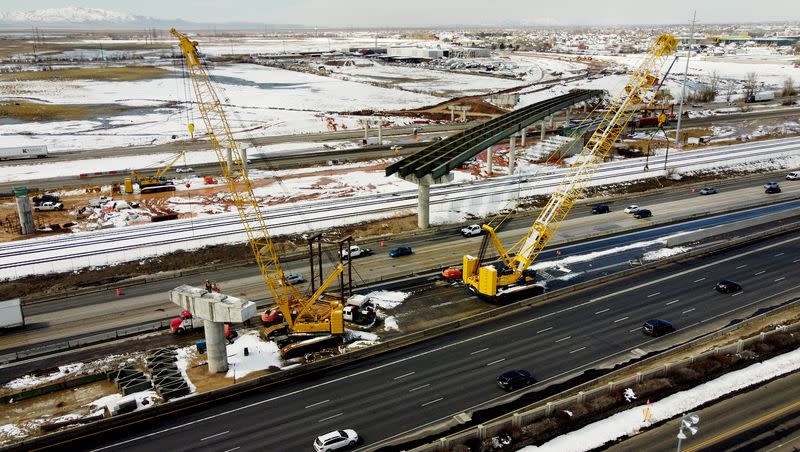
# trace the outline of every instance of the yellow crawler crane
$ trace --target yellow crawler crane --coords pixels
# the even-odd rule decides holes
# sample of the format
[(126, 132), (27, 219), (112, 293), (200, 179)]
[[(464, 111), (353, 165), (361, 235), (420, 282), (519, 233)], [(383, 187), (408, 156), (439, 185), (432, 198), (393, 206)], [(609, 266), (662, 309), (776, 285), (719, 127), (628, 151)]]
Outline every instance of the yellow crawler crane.
[[(286, 281), (275, 246), (272, 241), (264, 218), (246, 171), (221, 104), (197, 53), (198, 43), (172, 28), (169, 32), (179, 39), (181, 48), (200, 112), (213, 148), (217, 156), (223, 176), (228, 186), (265, 284), (282, 314), (290, 333), (301, 333), (342, 335), (344, 331), (342, 298), (326, 294), (325, 290), (337, 278), (344, 268), (341, 262), (315, 292), (306, 298), (291, 284)], [(228, 151), (232, 157), (232, 165), (228, 166)], [(276, 328), (268, 329), (267, 334)]]
[[(652, 104), (654, 97), (650, 92), (658, 83), (658, 74), (667, 57), (677, 48), (678, 40), (671, 35), (663, 34), (657, 38), (644, 60), (632, 76), (620, 94), (613, 99), (598, 128), (590, 138), (573, 164), (526, 235), (510, 247), (506, 249), (498, 238), (495, 228), (488, 225), (481, 226), (487, 233), (479, 258), (468, 255), (463, 256), (463, 279), (470, 291), (485, 299), (494, 300), (521, 293), (534, 287), (535, 280), (534, 273), (529, 268), (538, 255), (556, 232), (575, 202), (579, 199), (598, 166), (604, 159), (636, 110), (642, 106)], [(497, 264), (481, 265), (487, 240), (498, 250), (499, 260)]]
[(143, 193), (153, 193), (161, 191), (174, 191), (175, 188), (172, 182), (167, 180), (162, 176), (188, 151), (184, 150), (176, 154), (164, 167), (157, 169), (154, 176), (143, 175), (135, 171), (131, 171), (131, 175), (139, 186), (140, 191)]

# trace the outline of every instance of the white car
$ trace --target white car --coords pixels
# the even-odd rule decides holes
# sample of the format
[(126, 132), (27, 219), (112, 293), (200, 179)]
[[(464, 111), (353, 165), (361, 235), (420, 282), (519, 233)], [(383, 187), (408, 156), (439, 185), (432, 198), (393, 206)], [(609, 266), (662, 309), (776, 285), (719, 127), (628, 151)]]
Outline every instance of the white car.
[(64, 207), (62, 203), (58, 202), (45, 202), (40, 205), (34, 207), (34, 211), (58, 211), (63, 210)]
[(800, 180), (800, 172), (791, 172), (784, 178), (787, 180)]
[(193, 172), (193, 168), (189, 167), (179, 167), (175, 169), (176, 173), (188, 173)]
[(639, 210), (639, 206), (637, 205), (630, 205), (624, 209), (624, 212), (627, 213), (634, 213)]
[(335, 431), (317, 437), (314, 443), (314, 449), (318, 452), (337, 450), (354, 446), (358, 441), (358, 435), (354, 430), (350, 429)]
[(465, 237), (471, 237), (475, 236), (480, 235), (484, 232), (483, 231), (480, 225), (476, 224), (473, 224), (468, 226), (461, 229), (461, 234)]

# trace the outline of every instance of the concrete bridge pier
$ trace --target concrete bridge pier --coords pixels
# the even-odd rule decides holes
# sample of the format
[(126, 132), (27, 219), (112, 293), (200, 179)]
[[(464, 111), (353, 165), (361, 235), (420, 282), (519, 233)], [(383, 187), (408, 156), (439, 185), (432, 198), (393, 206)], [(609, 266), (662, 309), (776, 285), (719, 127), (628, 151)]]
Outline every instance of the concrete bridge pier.
[(516, 135), (511, 135), (510, 140), (508, 160), (508, 165), (509, 175), (513, 175), (515, 168), (515, 154), (516, 150), (515, 147), (516, 139)]
[(430, 186), (428, 182), (421, 179), (418, 183), (418, 229), (427, 229), (430, 225), (429, 217), (430, 203)]
[(487, 150), (487, 173), (490, 177), (491, 176), (493, 172), (493, 151), (491, 147), (490, 146)]
[(205, 336), (207, 348), (208, 371), (213, 374), (218, 373), (227, 372), (228, 366), (226, 343), (224, 329), (224, 323), (208, 321), (204, 321)]
[(523, 128), (523, 129), (521, 132), (521, 144), (520, 142), (521, 147), (525, 147), (526, 139), (526, 133), (527, 129)]
[(544, 140), (546, 131), (546, 122), (547, 118), (543, 118), (541, 124), (540, 140)]
[(381, 146), (383, 145), (382, 136), (382, 121), (378, 121), (378, 136), (377, 134), (378, 141), (378, 145)]

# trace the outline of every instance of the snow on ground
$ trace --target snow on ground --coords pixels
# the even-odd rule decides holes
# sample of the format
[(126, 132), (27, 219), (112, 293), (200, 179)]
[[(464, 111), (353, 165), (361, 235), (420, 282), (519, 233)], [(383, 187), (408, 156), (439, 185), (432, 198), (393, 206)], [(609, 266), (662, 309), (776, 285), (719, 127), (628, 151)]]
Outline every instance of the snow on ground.
[[(231, 378), (240, 378), (252, 372), (263, 370), (273, 367), (281, 368), (282, 364), (279, 347), (272, 341), (266, 342), (261, 340), (257, 331), (243, 334), (236, 339), (234, 343), (227, 346), (227, 350), (229, 367), (226, 377)], [(248, 348), (248, 356), (244, 356), (244, 348)]]
[(375, 306), (380, 308), (389, 310), (397, 307), (398, 306), (411, 295), (411, 293), (396, 291), (380, 290), (371, 292), (366, 295)]
[(193, 360), (197, 355), (197, 349), (195, 345), (183, 347), (176, 350), (177, 354), (176, 366), (180, 370), (183, 377), (190, 389), (190, 393), (196, 393), (196, 386), (191, 381), (187, 373), (187, 370)]
[(60, 379), (64, 377), (77, 374), (83, 369), (85, 363), (75, 363), (57, 367), (58, 370), (47, 375), (41, 376), (37, 376), (29, 374), (16, 379), (12, 380), (4, 385), (4, 388), (15, 390), (25, 389), (37, 386)]
[(688, 247), (682, 247), (678, 247), (668, 248), (664, 248), (657, 250), (647, 252), (642, 255), (642, 260), (646, 261), (650, 261), (662, 259), (666, 258), (689, 251), (692, 248)]
[(6, 424), (4, 425), (0, 425), (0, 437), (9, 437), (22, 438), (28, 435), (20, 429), (16, 424)]
[(384, 330), (387, 331), (399, 331), (399, 327), (396, 316), (389, 316), (384, 319)]
[(645, 422), (642, 412), (643, 404), (589, 425), (581, 429), (556, 438), (540, 446), (529, 446), (520, 450), (529, 452), (550, 451), (564, 452), (593, 450), (619, 438), (636, 435), (651, 425), (688, 412), (702, 405), (753, 385), (800, 369), (800, 349), (765, 361), (753, 364), (744, 369), (728, 373), (712, 381), (700, 385), (692, 389), (678, 393), (652, 403), (650, 410), (653, 419)]
[[(162, 399), (155, 391), (151, 390), (143, 391), (134, 393), (124, 396), (121, 394), (113, 394), (105, 396), (92, 402), (84, 406), (88, 406), (98, 410), (105, 410), (107, 407), (110, 411), (113, 406), (122, 404), (135, 399), (137, 403), (137, 410), (149, 408), (155, 405), (155, 401)], [(83, 416), (78, 416), (74, 418), (82, 417)]]
[[(535, 270), (540, 270), (555, 269), (564, 272), (569, 272), (567, 265), (595, 260), (600, 257), (618, 253), (632, 249), (643, 248), (654, 245), (665, 244), (670, 237), (662, 237), (655, 240), (637, 242), (603, 250), (574, 256), (570, 256), (555, 260), (536, 263), (530, 267)], [(653, 256), (650, 260), (666, 257), (684, 252), (691, 248), (686, 247), (677, 247), (673, 248), (667, 248), (649, 253), (645, 253), (645, 255), (650, 254)]]

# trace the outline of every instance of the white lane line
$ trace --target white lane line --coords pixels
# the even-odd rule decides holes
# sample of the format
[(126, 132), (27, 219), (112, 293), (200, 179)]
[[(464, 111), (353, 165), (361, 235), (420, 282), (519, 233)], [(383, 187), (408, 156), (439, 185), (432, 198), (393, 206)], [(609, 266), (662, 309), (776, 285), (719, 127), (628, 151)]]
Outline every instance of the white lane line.
[(677, 300), (673, 300), (666, 303), (665, 305), (668, 306), (675, 303), (679, 301), (679, 299), (675, 299)]
[(794, 263), (796, 263), (800, 262), (800, 258), (792, 261)]
[(731, 295), (732, 296), (738, 296), (742, 294), (744, 292), (740, 291), (738, 292), (737, 292)]
[(410, 372), (396, 377), (394, 377), (394, 380), (398, 380), (414, 374), (416, 373), (414, 372)]
[(549, 327), (544, 329), (543, 329), (536, 332), (536, 334), (539, 334), (553, 329), (553, 327)]
[(488, 350), (488, 346), (487, 348), (484, 348), (471, 352), (470, 355), (474, 355), (482, 352)]
[(567, 336), (567, 337), (562, 338), (555, 341), (555, 343), (561, 342), (567, 340), (568, 340), (572, 337), (571, 336)]
[(572, 354), (583, 350), (587, 348), (586, 347), (583, 347), (576, 349), (569, 352), (569, 354)]
[(640, 330), (641, 328), (638, 327), (630, 330), (628, 331), (630, 332), (635, 332)]
[(662, 294), (660, 293), (662, 292), (657, 292), (652, 294), (651, 294), (646, 297), (649, 298)]
[(222, 452), (232, 452), (241, 448), (242, 447), (238, 446), (230, 449), (228, 449)]
[(695, 310), (695, 308), (690, 308), (690, 309), (683, 311), (682, 314), (685, 314), (691, 312)]
[(321, 405), (330, 401), (328, 398), (327, 400), (321, 401), (304, 407), (306, 408), (306, 409), (320, 405)]
[(229, 433), (231, 431), (226, 431), (219, 433), (203, 438), (200, 439), (200, 441), (203, 441)]
[(778, 282), (785, 279), (785, 277), (782, 277), (775, 279), (774, 282)]
[(430, 386), (430, 384), (425, 384), (411, 389), (407, 392), (413, 392)]
[[(458, 341), (433, 348), (411, 355), (310, 386), (240, 406), (181, 424), (156, 431), (94, 449), (96, 451), (117, 448), (124, 445), (205, 422), (276, 401), (321, 388), (336, 384), (356, 377), (374, 372), (415, 359), (498, 334), (567, 312), (574, 311), (601, 300), (612, 298), (619, 298), (620, 295), (718, 265), (769, 249), (800, 241), (800, 236), (796, 236), (749, 251), (715, 261), (614, 292), (552, 312), (531, 318)], [(737, 307), (718, 316), (714, 316), (703, 321), (709, 321), (713, 319), (764, 301), (774, 297), (800, 288), (798, 285), (748, 304)], [(615, 355), (612, 354), (554, 376), (551, 380), (576, 370), (596, 363)]]
[(610, 308), (608, 308), (595, 312), (595, 315), (598, 315), (602, 313), (606, 312), (610, 310)]
[(422, 407), (430, 405), (434, 403), (436, 403), (442, 400), (443, 400), (443, 398), (440, 398), (424, 403), (421, 405)]
[(506, 358), (502, 358), (502, 359), (497, 360), (487, 363), (486, 366), (490, 366), (492, 365), (500, 362), (505, 361)]
[(767, 271), (761, 271), (756, 273), (755, 272), (754, 276), (757, 276), (762, 274), (766, 272)]
[(736, 269), (741, 269), (747, 267), (747, 265), (745, 264), (743, 265), (737, 266)]
[(781, 252), (776, 254), (775, 253), (774, 257), (778, 257), (783, 255), (786, 253), (782, 252)]
[(700, 282), (706, 280), (706, 278), (705, 277), (692, 281), (695, 283)]
[(620, 318), (616, 320), (615, 319), (613, 323), (617, 323), (628, 319), (629, 317), (625, 316), (627, 317)]
[(340, 413), (324, 418), (317, 421), (318, 423), (326, 421), (340, 416), (343, 415), (343, 412), (340, 412)]

